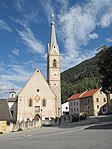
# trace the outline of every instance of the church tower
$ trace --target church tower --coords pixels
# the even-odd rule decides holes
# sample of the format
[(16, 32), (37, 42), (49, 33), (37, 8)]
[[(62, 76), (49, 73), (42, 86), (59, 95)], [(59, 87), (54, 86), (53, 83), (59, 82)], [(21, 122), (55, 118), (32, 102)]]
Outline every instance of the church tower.
[(60, 73), (60, 56), (59, 49), (56, 38), (55, 28), (54, 15), (52, 15), (51, 27), (50, 40), (48, 44), (48, 50), (47, 65), (47, 80), (49, 85), (55, 94), (57, 98), (56, 101), (56, 115), (58, 118), (61, 114), (61, 88)]
[(13, 86), (10, 92), (9, 91), (10, 97), (11, 98), (15, 98), (16, 97), (16, 93), (14, 89), (14, 88)]

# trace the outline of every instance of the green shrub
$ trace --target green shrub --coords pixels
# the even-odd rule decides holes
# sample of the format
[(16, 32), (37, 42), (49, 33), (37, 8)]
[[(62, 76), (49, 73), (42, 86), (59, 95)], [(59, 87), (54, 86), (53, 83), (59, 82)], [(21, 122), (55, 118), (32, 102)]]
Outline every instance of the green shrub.
[(73, 115), (72, 118), (72, 122), (76, 122), (79, 121), (79, 116), (77, 115)]
[(19, 127), (18, 131), (22, 131), (24, 129), (20, 128)]
[(86, 114), (88, 113), (82, 113), (80, 116), (80, 120), (82, 120), (86, 119), (88, 115)]
[(3, 132), (0, 132), (0, 134), (3, 134)]

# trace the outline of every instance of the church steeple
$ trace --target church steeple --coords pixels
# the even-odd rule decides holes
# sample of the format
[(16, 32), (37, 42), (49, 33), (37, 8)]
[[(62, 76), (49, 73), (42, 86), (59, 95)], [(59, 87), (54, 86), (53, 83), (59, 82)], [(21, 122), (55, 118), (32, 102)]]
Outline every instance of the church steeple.
[(14, 89), (14, 86), (12, 86), (10, 93), (9, 91), (10, 97), (11, 98), (15, 98), (16, 97), (16, 93)]
[(56, 97), (56, 116), (60, 116), (59, 108), (61, 111), (61, 87), (60, 72), (60, 55), (58, 46), (56, 38), (55, 25), (54, 19), (54, 15), (52, 15), (51, 27), (50, 40), (48, 44), (48, 49), (47, 64), (47, 79), (48, 83), (50, 86), (53, 92), (55, 93)]
[(48, 52), (49, 54), (53, 52), (52, 50), (55, 48), (58, 50), (56, 51), (58, 55), (59, 53), (56, 37), (55, 26), (54, 18), (54, 14), (52, 14), (51, 28), (50, 39), (50, 40), (48, 44)]

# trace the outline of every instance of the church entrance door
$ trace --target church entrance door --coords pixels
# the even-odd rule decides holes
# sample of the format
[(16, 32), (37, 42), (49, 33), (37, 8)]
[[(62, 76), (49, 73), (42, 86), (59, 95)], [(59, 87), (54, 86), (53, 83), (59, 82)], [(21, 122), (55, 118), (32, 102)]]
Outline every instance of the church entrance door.
[(39, 121), (40, 117), (39, 113), (38, 115), (37, 113), (34, 117), (34, 120)]

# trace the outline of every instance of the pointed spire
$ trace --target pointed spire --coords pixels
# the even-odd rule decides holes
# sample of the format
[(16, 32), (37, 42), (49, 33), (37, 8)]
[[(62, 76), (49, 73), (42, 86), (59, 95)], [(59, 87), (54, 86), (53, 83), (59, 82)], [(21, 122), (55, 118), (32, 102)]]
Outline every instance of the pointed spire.
[(55, 25), (54, 18), (54, 14), (52, 14), (52, 17), (51, 26), (52, 24)]
[(55, 43), (56, 46), (57, 44), (56, 37), (55, 28), (54, 15), (53, 13), (52, 15), (51, 28), (50, 40), (49, 45), (49, 51)]

